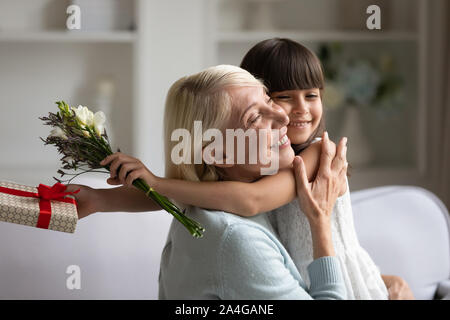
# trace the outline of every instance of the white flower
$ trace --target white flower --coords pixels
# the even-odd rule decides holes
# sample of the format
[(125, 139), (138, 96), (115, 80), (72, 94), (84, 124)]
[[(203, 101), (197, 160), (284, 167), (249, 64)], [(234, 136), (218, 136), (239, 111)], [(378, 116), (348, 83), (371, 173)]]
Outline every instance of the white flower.
[(51, 130), (50, 135), (52, 137), (58, 137), (66, 140), (67, 139), (68, 139), (63, 130), (59, 127), (55, 127), (55, 128)]
[(94, 125), (94, 116), (93, 112), (88, 109), (87, 125), (91, 127)]
[(102, 111), (97, 111), (93, 117), (93, 122), (94, 128), (96, 133), (100, 136), (104, 133), (105, 129), (106, 116), (105, 115)]
[(340, 107), (343, 103), (345, 99), (345, 94), (344, 90), (345, 90), (342, 86), (337, 83), (333, 82), (327, 82), (326, 86), (323, 92), (323, 98), (324, 106), (328, 108), (333, 109)]
[(94, 121), (94, 116), (92, 112), (87, 107), (79, 105), (77, 108), (72, 108), (72, 109), (75, 113), (77, 119), (81, 125), (90, 126), (92, 126)]
[[(92, 128), (94, 124), (94, 116), (93, 112), (88, 109), (87, 107), (79, 105), (77, 108), (72, 108), (72, 109), (75, 113), (76, 117), (78, 121), (81, 126), (88, 127)], [(91, 136), (90, 135), (90, 134), (87, 130), (83, 130), (83, 134), (87, 137)]]

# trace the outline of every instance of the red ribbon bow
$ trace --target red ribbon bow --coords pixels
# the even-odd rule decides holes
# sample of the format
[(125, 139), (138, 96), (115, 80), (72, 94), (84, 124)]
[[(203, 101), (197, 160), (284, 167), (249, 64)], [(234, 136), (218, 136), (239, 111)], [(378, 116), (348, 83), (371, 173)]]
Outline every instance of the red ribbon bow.
[(76, 205), (76, 201), (71, 198), (65, 198), (66, 195), (70, 195), (78, 193), (81, 189), (71, 192), (65, 192), (67, 186), (63, 184), (59, 183), (55, 183), (52, 187), (45, 185), (41, 184), (37, 187), (38, 193), (23, 191), (9, 188), (1, 187), (0, 185), (0, 192), (18, 196), (28, 197), (39, 198), (40, 213), (38, 219), (36, 227), (41, 228), (48, 229), (51, 217), (51, 205), (50, 200), (58, 201), (62, 202), (71, 203)]
[(59, 200), (63, 199), (67, 195), (78, 193), (81, 190), (79, 189), (73, 192), (63, 192), (66, 190), (67, 186), (63, 184), (59, 183), (56, 183), (51, 187), (41, 184), (37, 187), (39, 196), (41, 199), (48, 200)]

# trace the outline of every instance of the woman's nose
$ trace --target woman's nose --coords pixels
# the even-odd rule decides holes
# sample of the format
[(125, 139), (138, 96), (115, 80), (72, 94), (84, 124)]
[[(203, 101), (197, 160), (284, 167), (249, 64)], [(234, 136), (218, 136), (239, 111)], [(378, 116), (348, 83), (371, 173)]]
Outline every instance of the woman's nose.
[(273, 102), (272, 109), (273, 118), (272, 127), (274, 128), (278, 128), (286, 126), (289, 122), (289, 118), (283, 108), (278, 105), (274, 103)]

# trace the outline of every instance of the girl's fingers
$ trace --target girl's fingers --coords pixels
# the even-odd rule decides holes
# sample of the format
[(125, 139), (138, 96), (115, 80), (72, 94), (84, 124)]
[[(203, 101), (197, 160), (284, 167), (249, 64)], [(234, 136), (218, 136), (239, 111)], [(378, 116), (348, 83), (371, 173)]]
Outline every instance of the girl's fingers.
[(104, 158), (100, 163), (100, 165), (106, 165), (108, 164), (115, 159), (122, 153), (119, 152), (115, 152), (117, 153), (114, 153)]
[(125, 183), (128, 186), (132, 186), (133, 181), (139, 178), (142, 178), (143, 176), (143, 170), (139, 169), (131, 172), (127, 177)]
[(126, 184), (127, 177), (135, 170), (140, 168), (141, 164), (139, 160), (124, 154), (117, 152), (108, 156), (99, 163), (104, 166), (109, 164), (110, 178), (106, 180), (108, 184), (115, 185)]
[(104, 166), (112, 162), (117, 159), (127, 160), (138, 160), (136, 159), (120, 152), (116, 152), (106, 157), (101, 161), (100, 160), (100, 165), (102, 165)]
[(134, 170), (138, 169), (140, 166), (140, 164), (135, 162), (130, 162), (122, 164), (118, 175), (118, 180), (124, 184), (127, 176), (127, 174), (131, 173)]
[(118, 177), (119, 172), (120, 170), (120, 166), (126, 163), (133, 162), (135, 162), (133, 158), (124, 156), (120, 156), (113, 160), (110, 166), (110, 176), (113, 178)]
[(117, 158), (113, 160), (110, 166), (110, 177), (112, 178), (116, 178), (117, 176), (117, 170), (122, 163), (122, 161), (118, 158)]

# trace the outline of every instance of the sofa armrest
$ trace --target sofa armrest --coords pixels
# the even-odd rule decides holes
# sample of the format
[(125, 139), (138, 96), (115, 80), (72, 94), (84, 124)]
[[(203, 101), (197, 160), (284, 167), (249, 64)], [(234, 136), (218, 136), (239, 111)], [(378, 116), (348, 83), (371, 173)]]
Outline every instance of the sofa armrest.
[(435, 297), (435, 299), (450, 300), (450, 278), (439, 283), (438, 286)]

